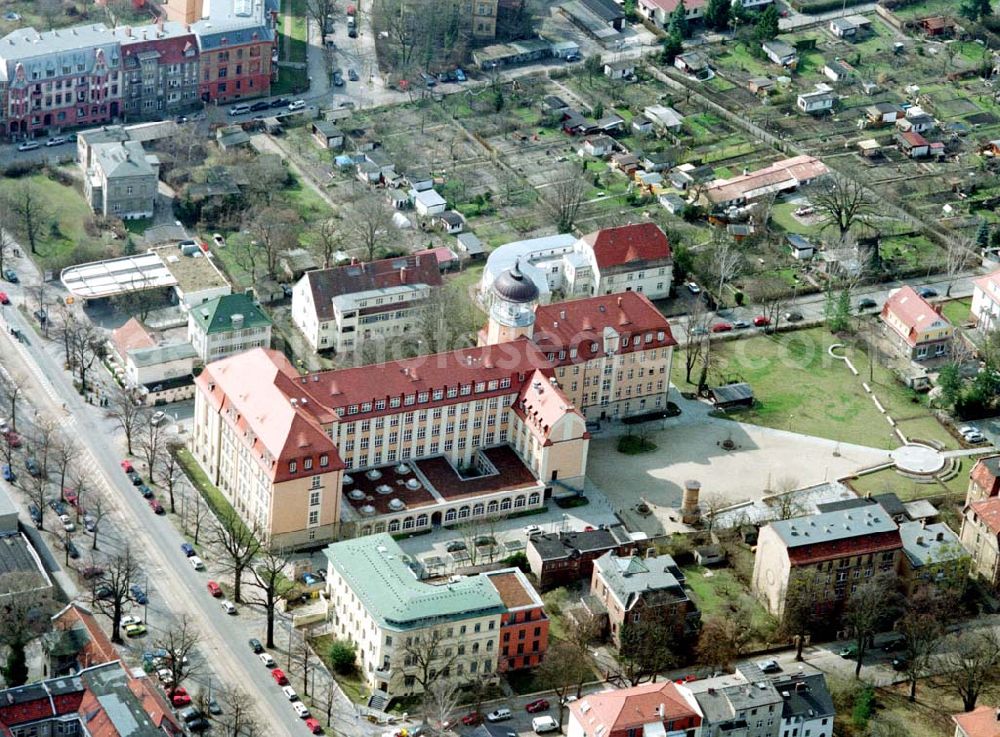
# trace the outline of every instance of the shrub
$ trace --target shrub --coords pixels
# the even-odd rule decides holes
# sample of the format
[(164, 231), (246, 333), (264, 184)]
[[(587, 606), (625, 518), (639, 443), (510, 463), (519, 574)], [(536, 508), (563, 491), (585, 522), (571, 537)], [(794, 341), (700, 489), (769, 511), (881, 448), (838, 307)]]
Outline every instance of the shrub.
[(336, 673), (343, 675), (349, 675), (354, 672), (356, 665), (355, 645), (351, 642), (339, 640), (335, 640), (330, 647), (329, 654), (330, 663)]
[(39, 168), (37, 164), (26, 161), (19, 161), (11, 164), (4, 168), (3, 175), (8, 178), (20, 178), (33, 173)]

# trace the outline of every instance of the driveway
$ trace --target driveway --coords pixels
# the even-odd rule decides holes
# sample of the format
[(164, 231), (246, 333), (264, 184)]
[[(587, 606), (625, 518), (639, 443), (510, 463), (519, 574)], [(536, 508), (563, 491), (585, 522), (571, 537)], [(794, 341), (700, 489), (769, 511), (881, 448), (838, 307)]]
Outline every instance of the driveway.
[[(724, 506), (763, 498), (771, 490), (802, 487), (842, 477), (889, 459), (887, 451), (717, 418), (708, 416), (709, 406), (702, 402), (686, 400), (675, 394), (671, 397), (682, 409), (682, 415), (652, 425), (663, 426), (649, 431), (648, 438), (657, 445), (656, 451), (628, 457), (616, 450), (618, 436), (625, 431), (621, 425), (591, 439), (587, 472), (589, 480), (600, 489), (631, 528), (653, 535), (680, 529), (671, 515), (679, 508), (685, 480), (696, 480), (701, 483), (702, 509), (716, 499)], [(654, 510), (652, 515), (643, 517), (636, 513), (635, 506), (642, 500)], [(730, 440), (735, 448), (726, 451), (722, 444)]]

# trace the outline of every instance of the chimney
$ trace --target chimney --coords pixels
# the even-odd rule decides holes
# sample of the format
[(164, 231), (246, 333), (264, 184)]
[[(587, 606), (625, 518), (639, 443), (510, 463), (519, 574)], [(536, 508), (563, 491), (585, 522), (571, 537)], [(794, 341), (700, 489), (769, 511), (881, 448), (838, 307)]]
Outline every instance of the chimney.
[(941, 542), (944, 540), (944, 536), (943, 532), (940, 531), (936, 533), (935, 539), (937, 542)]
[(665, 716), (665, 704), (661, 703), (658, 708), (658, 713), (660, 718), (663, 719)]
[(130, 26), (126, 26), (125, 29), (125, 33), (127, 37), (131, 38), (132, 36), (132, 27)]
[(617, 298), (617, 304), (619, 308), (622, 306), (622, 298), (623, 297), (619, 296)]
[(239, 313), (231, 315), (231, 325), (233, 330), (239, 330), (243, 328), (244, 322), (244, 315)]
[(923, 545), (924, 541), (924, 538), (921, 534), (921, 536), (917, 536), (915, 541), (917, 545)]
[(290, 399), (290, 403), (293, 407), (297, 406), (298, 402), (297, 398), (294, 398), (294, 397)]
[(928, 519), (924, 518), (920, 520), (921, 527), (922, 529), (926, 529), (927, 524), (927, 520)]
[(701, 515), (701, 511), (699, 506), (700, 486), (700, 482), (696, 480), (688, 480), (684, 482), (684, 488), (681, 509), (682, 522), (686, 524), (692, 524), (698, 521)]
[(400, 268), (400, 280), (402, 284), (407, 284), (407, 268), (404, 266)]
[(564, 310), (560, 310), (560, 319), (565, 320), (566, 318), (566, 311)]

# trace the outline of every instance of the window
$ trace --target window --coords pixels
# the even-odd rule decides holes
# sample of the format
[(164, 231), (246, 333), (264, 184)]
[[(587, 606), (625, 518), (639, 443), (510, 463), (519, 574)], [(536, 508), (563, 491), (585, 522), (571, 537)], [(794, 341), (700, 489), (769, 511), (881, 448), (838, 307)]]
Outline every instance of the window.
[(320, 497), (321, 491), (312, 491), (310, 494), (309, 506), (318, 506), (320, 503)]
[(305, 470), (311, 470), (313, 465), (313, 463), (312, 458), (306, 458), (303, 465)]
[(321, 455), (319, 461), (319, 463), (320, 467), (324, 467), (328, 466), (329, 462), (329, 459), (327, 455)]
[(297, 464), (295, 461), (291, 461), (290, 463), (289, 461), (289, 473), (296, 473), (297, 471)]
[(315, 510), (309, 512), (309, 520), (308, 524), (313, 525), (318, 524), (318, 519), (319, 511)]

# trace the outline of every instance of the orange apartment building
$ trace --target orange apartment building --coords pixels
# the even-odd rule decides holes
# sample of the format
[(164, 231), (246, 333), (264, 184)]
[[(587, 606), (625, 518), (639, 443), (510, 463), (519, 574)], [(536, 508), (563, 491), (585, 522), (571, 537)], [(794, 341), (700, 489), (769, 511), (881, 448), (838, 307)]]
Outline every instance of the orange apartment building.
[(503, 602), (505, 610), (501, 615), (500, 634), (500, 647), (497, 666), (498, 673), (534, 667), (542, 662), (548, 645), (549, 623), (542, 600), (521, 570), (513, 568), (485, 574), (496, 589)]

